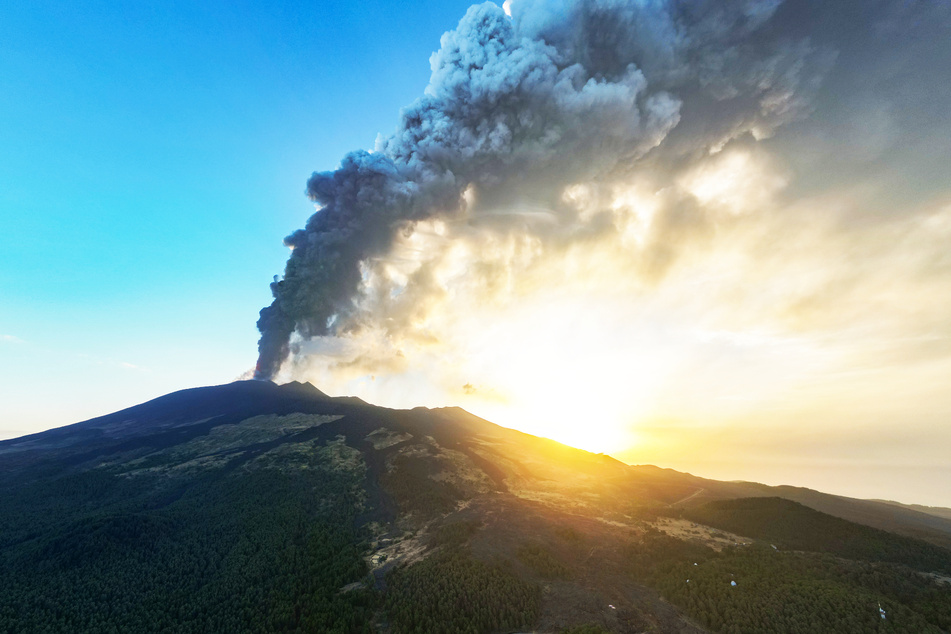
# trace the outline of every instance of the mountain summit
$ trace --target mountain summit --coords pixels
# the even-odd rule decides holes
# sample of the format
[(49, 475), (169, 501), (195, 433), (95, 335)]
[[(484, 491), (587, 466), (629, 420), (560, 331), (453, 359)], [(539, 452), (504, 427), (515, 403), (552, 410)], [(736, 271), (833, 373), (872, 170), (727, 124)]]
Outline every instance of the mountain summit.
[(0, 443), (0, 565), (6, 582), (0, 589), (0, 631), (501, 632), (532, 629), (545, 632), (858, 631), (946, 632), (951, 626), (951, 553), (951, 519), (887, 503), (853, 500), (802, 489), (714, 481), (651, 466), (634, 466), (492, 424), (458, 408), (395, 410), (373, 406), (355, 398), (331, 398), (310, 384), (248, 381), (176, 392), (113, 414)]

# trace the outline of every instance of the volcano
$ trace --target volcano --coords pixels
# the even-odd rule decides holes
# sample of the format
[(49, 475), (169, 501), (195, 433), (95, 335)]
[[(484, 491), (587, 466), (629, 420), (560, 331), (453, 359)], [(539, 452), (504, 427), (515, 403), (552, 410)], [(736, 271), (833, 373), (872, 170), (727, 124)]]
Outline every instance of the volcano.
[(649, 465), (635, 466), (499, 426), (457, 408), (396, 410), (374, 406), (356, 398), (332, 398), (308, 383), (241, 382), (181, 391), (102, 417), (0, 443), (0, 631), (103, 632), (268, 632), (734, 632), (949, 631), (951, 625), (951, 521), (946, 514), (879, 501), (851, 499), (799, 488), (711, 480)]

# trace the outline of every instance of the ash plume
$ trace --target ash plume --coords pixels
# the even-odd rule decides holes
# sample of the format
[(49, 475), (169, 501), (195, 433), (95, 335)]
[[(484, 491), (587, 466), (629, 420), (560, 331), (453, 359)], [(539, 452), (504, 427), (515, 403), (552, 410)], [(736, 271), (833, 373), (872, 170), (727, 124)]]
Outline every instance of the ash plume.
[(495, 208), (528, 202), (552, 209), (565, 185), (606, 182), (651, 161), (684, 164), (740, 136), (769, 137), (777, 127), (808, 114), (813, 94), (834, 57), (831, 51), (812, 45), (808, 37), (789, 35), (773, 24), (780, 0), (656, 0), (644, 2), (609, 0), (515, 0), (511, 17), (492, 2), (471, 7), (455, 29), (445, 34), (431, 60), (432, 76), (423, 96), (402, 111), (396, 132), (378, 140), (375, 151), (349, 153), (335, 171), (314, 173), (305, 192), (320, 207), (303, 228), (284, 239), (292, 251), (282, 278), (271, 284), (274, 303), (262, 310), (257, 324), (261, 334), (255, 378), (274, 378), (289, 353), (292, 334), (307, 338), (343, 333), (357, 325), (364, 264), (386, 253), (400, 232), (423, 220), (460, 215), (475, 198)]

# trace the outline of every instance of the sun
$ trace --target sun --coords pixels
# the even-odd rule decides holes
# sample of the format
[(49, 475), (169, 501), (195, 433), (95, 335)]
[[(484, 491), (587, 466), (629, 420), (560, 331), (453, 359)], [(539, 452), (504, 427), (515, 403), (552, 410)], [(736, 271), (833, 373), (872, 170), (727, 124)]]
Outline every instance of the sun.
[[(658, 381), (657, 351), (650, 349), (647, 341), (631, 342), (642, 337), (604, 317), (604, 312), (590, 310), (590, 306), (554, 306), (548, 302), (521, 308), (519, 316), (509, 315), (505, 322), (504, 332), (492, 333), (465, 359), (478, 380), (469, 381), (464, 406), (474, 413), (499, 424), (597, 453), (611, 453), (632, 447), (638, 441), (634, 423), (645, 414)], [(563, 322), (551, 320), (552, 314), (566, 320), (572, 327), (566, 331)]]

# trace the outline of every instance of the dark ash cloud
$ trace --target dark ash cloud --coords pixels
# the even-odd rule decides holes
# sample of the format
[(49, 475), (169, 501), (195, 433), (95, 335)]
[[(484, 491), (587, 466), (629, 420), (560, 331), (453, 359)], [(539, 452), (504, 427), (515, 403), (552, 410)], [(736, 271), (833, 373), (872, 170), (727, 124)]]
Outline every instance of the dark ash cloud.
[(492, 2), (471, 7), (456, 29), (443, 35), (440, 49), (431, 57), (432, 77), (424, 95), (402, 111), (397, 131), (377, 143), (376, 151), (350, 153), (335, 171), (315, 173), (307, 183), (307, 194), (320, 207), (303, 228), (284, 240), (293, 249), (283, 277), (270, 285), (275, 301), (262, 310), (257, 324), (261, 334), (256, 378), (273, 378), (290, 352), (292, 334), (306, 338), (343, 333), (358, 324), (363, 264), (386, 253), (400, 231), (421, 220), (458, 215), (469, 203), (465, 192), (474, 192), (482, 206), (497, 208), (530, 202), (551, 209), (567, 184), (607, 182), (649, 160), (682, 163), (707, 154), (740, 135), (767, 138), (780, 126), (808, 114), (812, 98), (834, 57), (830, 50), (813, 44), (808, 37), (791, 37), (773, 23), (779, 0), (739, 0), (622, 2), (614, 0), (523, 0), (514, 3), (511, 18)]

